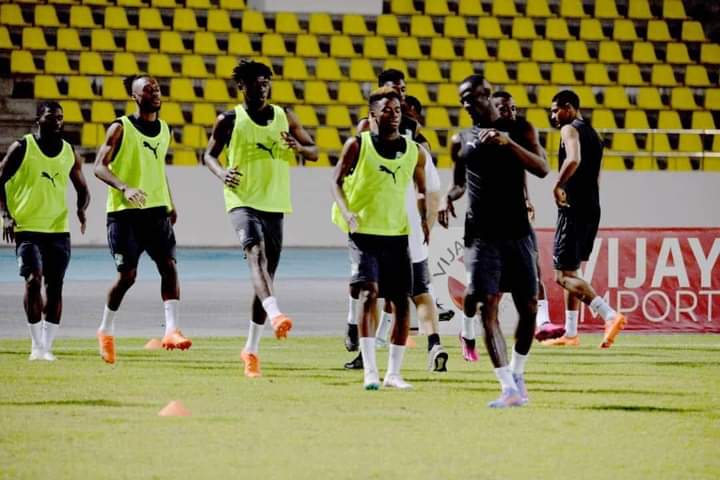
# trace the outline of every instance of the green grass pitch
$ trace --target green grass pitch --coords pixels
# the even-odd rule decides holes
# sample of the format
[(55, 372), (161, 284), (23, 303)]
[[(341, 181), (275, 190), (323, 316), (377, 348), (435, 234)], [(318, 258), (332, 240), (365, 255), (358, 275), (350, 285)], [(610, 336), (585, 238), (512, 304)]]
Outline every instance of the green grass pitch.
[[(301, 337), (282, 342), (266, 337), (261, 344), (263, 379), (244, 379), (239, 356), (242, 338), (197, 338), (188, 352), (144, 351), (144, 339), (118, 338), (118, 365), (109, 367), (100, 360), (94, 340), (57, 340), (57, 363), (27, 362), (29, 340), (0, 340), (0, 478), (158, 478), (339, 479), (343, 478), (472, 479), (719, 479), (720, 473), (720, 337), (712, 335), (625, 335), (608, 351), (598, 350), (599, 336), (583, 335), (581, 348), (553, 350), (534, 345), (526, 376), (532, 402), (526, 407), (494, 412), (484, 405), (499, 393), (486, 355), (476, 365), (462, 362), (455, 338), (443, 338), (450, 352), (449, 373), (427, 373), (424, 337), (406, 355), (404, 374), (415, 390), (366, 392), (361, 388), (362, 372), (342, 370), (342, 364), (352, 356), (343, 350), (341, 338)], [(157, 412), (171, 400), (181, 400), (193, 416), (181, 418), (158, 417)], [(387, 364), (387, 350), (377, 352), (381, 369)]]

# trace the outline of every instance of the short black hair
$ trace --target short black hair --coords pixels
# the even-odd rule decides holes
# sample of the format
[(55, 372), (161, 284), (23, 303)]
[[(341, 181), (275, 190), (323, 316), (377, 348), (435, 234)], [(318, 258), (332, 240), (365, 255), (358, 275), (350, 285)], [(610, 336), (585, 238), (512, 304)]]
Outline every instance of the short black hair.
[(479, 85), (483, 85), (485, 80), (484, 76), (480, 74), (472, 74), (465, 78), (461, 83), (461, 85), (465, 83), (470, 83), (473, 90)]
[(56, 101), (49, 100), (38, 103), (36, 110), (36, 120), (40, 118), (47, 110), (53, 110), (58, 109), (62, 110), (62, 106)]
[(232, 77), (238, 84), (240, 83), (247, 84), (252, 82), (259, 77), (266, 77), (270, 79), (273, 73), (271, 68), (262, 63), (251, 60), (242, 60), (233, 70)]
[(405, 103), (406, 105), (411, 107), (420, 115), (422, 114), (423, 106), (419, 99), (417, 97), (409, 95), (406, 95), (405, 99)]
[(556, 103), (559, 106), (564, 106), (565, 104), (569, 104), (577, 110), (580, 108), (580, 100), (577, 94), (570, 90), (563, 90), (559, 92), (552, 98), (552, 102)]
[(126, 90), (126, 93), (130, 96), (132, 96), (132, 88), (134, 83), (137, 79), (144, 78), (150, 78), (150, 75), (143, 73), (138, 73), (126, 77), (122, 80)]
[(384, 86), (388, 82), (396, 83), (402, 80), (405, 80), (405, 76), (403, 72), (399, 70), (395, 69), (388, 69), (381, 72), (378, 78), (378, 86), (380, 87)]
[(397, 91), (391, 87), (380, 87), (370, 93), (368, 104), (371, 106), (382, 99), (396, 99), (401, 102), (401, 98)]
[(510, 100), (513, 98), (511, 94), (509, 92), (505, 91), (496, 91), (490, 96), (493, 98), (501, 98), (505, 100)]

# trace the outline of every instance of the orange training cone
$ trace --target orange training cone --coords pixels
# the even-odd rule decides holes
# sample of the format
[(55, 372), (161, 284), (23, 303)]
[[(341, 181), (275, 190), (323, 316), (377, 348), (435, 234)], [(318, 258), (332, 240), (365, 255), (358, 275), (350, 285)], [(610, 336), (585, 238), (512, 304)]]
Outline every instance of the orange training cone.
[(155, 338), (151, 338), (145, 345), (143, 349), (154, 350), (162, 349), (162, 343), (159, 339)]
[(191, 412), (185, 408), (183, 404), (179, 400), (174, 400), (164, 407), (158, 414), (160, 416), (191, 416)]
[(409, 348), (413, 348), (417, 347), (417, 344), (414, 339), (410, 336), (408, 336), (406, 342), (406, 347)]

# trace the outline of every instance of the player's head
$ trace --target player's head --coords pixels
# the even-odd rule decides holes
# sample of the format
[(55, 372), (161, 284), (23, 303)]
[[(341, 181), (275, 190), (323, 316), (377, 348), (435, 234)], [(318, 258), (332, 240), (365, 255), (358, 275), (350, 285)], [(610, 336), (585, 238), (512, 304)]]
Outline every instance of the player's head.
[(395, 69), (388, 69), (381, 72), (378, 78), (378, 87), (389, 87), (394, 89), (400, 97), (401, 104), (405, 101), (406, 93), (405, 75), (402, 71)]
[(265, 64), (251, 60), (242, 60), (233, 70), (233, 78), (237, 83), (238, 87), (244, 94), (246, 104), (251, 108), (256, 109), (264, 106), (270, 97), (271, 89), (272, 70)]
[(578, 96), (572, 90), (562, 90), (553, 97), (550, 110), (551, 114), (551, 123), (558, 128), (570, 123), (576, 118), (580, 107), (580, 101)]
[(410, 95), (406, 95), (405, 100), (403, 106), (403, 113), (419, 123), (422, 123), (422, 118), (423, 106), (419, 99), (415, 97)]
[(63, 131), (64, 119), (63, 110), (60, 104), (55, 101), (43, 101), (37, 105), (36, 114), (36, 123), (38, 124), (40, 132), (40, 136), (49, 136), (58, 135)]
[(505, 91), (497, 91), (492, 94), (492, 99), (493, 105), (501, 119), (508, 121), (515, 121), (517, 117), (517, 107), (511, 94)]
[(124, 83), (127, 93), (131, 96), (138, 106), (140, 112), (153, 113), (160, 111), (162, 101), (160, 87), (156, 79), (151, 76), (143, 74), (137, 74), (125, 78)]
[(497, 116), (490, 99), (492, 86), (482, 75), (475, 74), (469, 76), (462, 81), (459, 87), (460, 102), (472, 118), (474, 123), (485, 123), (493, 121)]
[(397, 91), (390, 87), (381, 87), (371, 93), (369, 97), (369, 117), (375, 124), (380, 134), (398, 130), (402, 113), (401, 112), (401, 98)]

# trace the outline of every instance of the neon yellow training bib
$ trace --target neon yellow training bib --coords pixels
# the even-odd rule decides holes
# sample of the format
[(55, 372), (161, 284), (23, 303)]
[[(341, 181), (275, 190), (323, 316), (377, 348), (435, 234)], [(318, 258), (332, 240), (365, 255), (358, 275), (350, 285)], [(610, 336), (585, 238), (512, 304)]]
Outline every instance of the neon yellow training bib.
[(260, 126), (251, 119), (242, 105), (237, 105), (235, 109), (236, 118), (228, 149), (228, 168), (236, 167), (240, 174), (239, 186), (232, 188), (225, 185), (224, 192), (225, 203), (227, 211), (240, 207), (250, 207), (260, 211), (288, 213), (292, 211), (290, 188), (290, 165), (295, 157), (293, 150), (287, 147), (282, 138), (281, 133), (290, 131), (287, 116), (281, 107), (273, 105), (273, 120), (266, 126)]
[[(415, 142), (405, 136), (406, 146), (405, 152), (396, 159), (383, 158), (376, 150), (371, 139), (371, 132), (361, 132), (361, 144), (358, 162), (353, 173), (344, 179), (343, 188), (350, 211), (358, 215), (359, 226), (357, 233), (391, 236), (409, 235), (410, 230), (405, 202), (406, 191), (413, 178), (418, 156), (418, 148)], [(343, 232), (350, 232), (338, 206), (334, 202), (332, 210), (332, 220)]]
[(64, 233), (69, 231), (68, 212), (66, 201), (66, 194), (69, 175), (75, 162), (75, 157), (71, 147), (65, 140), (59, 154), (54, 157), (47, 157), (40, 149), (33, 135), (29, 134), (23, 137), (26, 142), (26, 150), (21, 164), (17, 171), (5, 186), (8, 210), (14, 219), (16, 232)]

